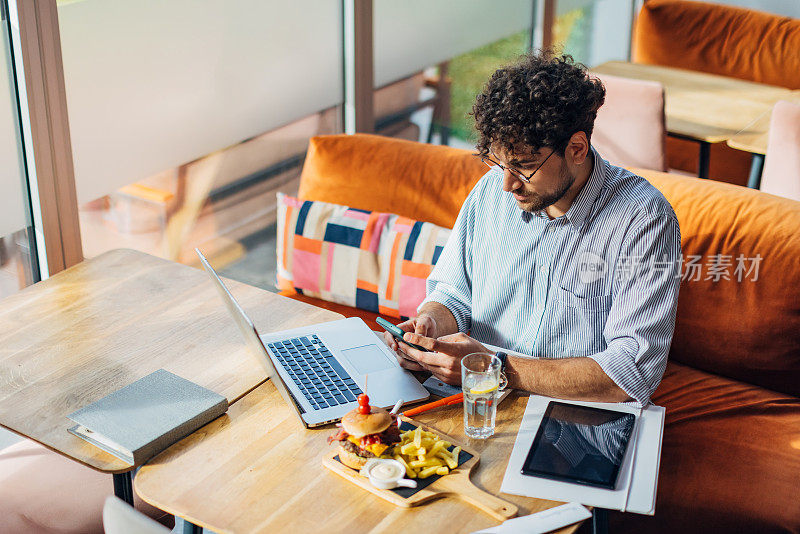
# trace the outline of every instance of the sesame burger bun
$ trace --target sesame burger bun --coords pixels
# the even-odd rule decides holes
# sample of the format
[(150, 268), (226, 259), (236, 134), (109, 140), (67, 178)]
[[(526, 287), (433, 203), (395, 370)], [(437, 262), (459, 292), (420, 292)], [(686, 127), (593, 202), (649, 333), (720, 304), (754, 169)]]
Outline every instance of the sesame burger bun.
[(351, 468), (356, 470), (360, 470), (367, 462), (368, 458), (360, 456), (354, 453), (347, 451), (344, 447), (340, 446), (338, 453), (339, 459), (341, 463)]
[(379, 433), (384, 431), (391, 425), (392, 421), (391, 415), (384, 409), (376, 407), (371, 407), (371, 413), (367, 414), (361, 414), (355, 409), (347, 413), (341, 420), (342, 427), (349, 435), (359, 438), (371, 434)]

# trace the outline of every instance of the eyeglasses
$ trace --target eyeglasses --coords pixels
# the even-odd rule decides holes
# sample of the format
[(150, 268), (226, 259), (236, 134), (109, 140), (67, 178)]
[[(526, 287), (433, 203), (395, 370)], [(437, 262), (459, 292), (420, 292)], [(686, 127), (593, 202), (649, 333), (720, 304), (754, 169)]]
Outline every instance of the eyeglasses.
[(521, 171), (509, 166), (505, 166), (491, 158), (487, 156), (482, 156), (476, 153), (472, 155), (479, 157), (484, 164), (491, 168), (493, 167), (497, 167), (504, 171), (508, 170), (512, 175), (526, 183), (529, 183), (533, 177), (542, 167), (553, 154), (557, 150), (553, 149), (549, 155), (544, 160), (541, 164), (528, 175), (523, 174)]

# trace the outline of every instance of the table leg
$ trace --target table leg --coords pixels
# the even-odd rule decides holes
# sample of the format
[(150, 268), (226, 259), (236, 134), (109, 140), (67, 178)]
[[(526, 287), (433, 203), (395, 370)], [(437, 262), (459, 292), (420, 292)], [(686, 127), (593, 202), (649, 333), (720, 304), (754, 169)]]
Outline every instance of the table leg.
[(182, 518), (183, 524), (182, 534), (203, 534), (203, 529), (200, 527)]
[(133, 506), (132, 472), (129, 471), (124, 473), (113, 474), (114, 493), (118, 498)]
[(596, 507), (592, 511), (592, 534), (608, 534), (608, 510)]
[(761, 177), (765, 159), (765, 155), (762, 154), (752, 153), (751, 167), (747, 185), (749, 188), (758, 189), (760, 188)]
[(699, 152), (698, 173), (698, 177), (703, 179), (708, 178), (709, 174), (710, 150), (710, 143), (704, 141), (700, 141)]

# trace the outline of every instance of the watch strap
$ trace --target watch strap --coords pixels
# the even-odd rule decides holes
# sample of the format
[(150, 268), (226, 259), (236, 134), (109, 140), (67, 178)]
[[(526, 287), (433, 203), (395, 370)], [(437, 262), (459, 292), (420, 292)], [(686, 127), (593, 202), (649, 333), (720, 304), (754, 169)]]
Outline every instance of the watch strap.
[(499, 351), (495, 353), (495, 355), (501, 362), (501, 372), (504, 372), (505, 370), (507, 359), (507, 355), (505, 352)]

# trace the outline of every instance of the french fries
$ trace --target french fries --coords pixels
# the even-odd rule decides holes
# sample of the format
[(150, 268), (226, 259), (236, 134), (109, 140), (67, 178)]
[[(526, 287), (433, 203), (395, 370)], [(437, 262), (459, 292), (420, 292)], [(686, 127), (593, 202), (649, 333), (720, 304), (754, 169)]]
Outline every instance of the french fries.
[(390, 454), (404, 465), (408, 477), (423, 479), (435, 475), (446, 475), (458, 466), (458, 458), (461, 448), (456, 446), (452, 452), (447, 450), (452, 444), (446, 440), (442, 440), (434, 433), (422, 430), (421, 426), (415, 429), (401, 433), (401, 441), (395, 445)]

